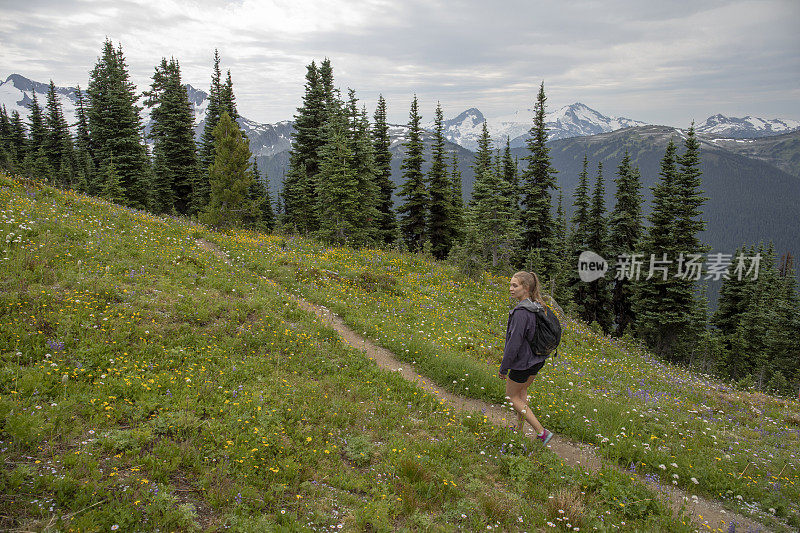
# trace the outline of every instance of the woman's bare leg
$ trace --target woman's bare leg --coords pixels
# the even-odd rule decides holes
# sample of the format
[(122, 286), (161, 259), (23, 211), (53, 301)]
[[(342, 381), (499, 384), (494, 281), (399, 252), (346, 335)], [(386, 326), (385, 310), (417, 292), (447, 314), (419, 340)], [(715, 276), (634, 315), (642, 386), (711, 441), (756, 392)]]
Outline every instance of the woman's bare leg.
[[(537, 435), (543, 433), (544, 429), (529, 407), (527, 401), (527, 390), (535, 377), (531, 375), (525, 383), (517, 383), (510, 379), (506, 379), (506, 396), (511, 400), (513, 408), (516, 410), (522, 422), (522, 418), (529, 423), (537, 433)], [(519, 431), (524, 426), (524, 422), (517, 426)]]

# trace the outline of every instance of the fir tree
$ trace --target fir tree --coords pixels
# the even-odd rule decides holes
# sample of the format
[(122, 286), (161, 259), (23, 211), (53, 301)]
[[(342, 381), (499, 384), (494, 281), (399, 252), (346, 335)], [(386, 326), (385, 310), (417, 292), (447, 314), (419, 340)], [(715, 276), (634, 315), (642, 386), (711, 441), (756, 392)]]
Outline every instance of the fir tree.
[(517, 221), (509, 207), (505, 193), (508, 187), (502, 175), (498, 175), (490, 169), (477, 176), (474, 185), (473, 198), (469, 210), (469, 221), (470, 231), (482, 250), (484, 259), (491, 262), (493, 269), (508, 269), (511, 255), (515, 249), (518, 233)]
[(320, 166), (320, 157), (319, 152), (325, 140), (322, 134), (322, 129), (326, 121), (328, 111), (325, 100), (325, 92), (317, 65), (313, 62), (307, 66), (305, 93), (302, 107), (297, 109), (298, 113), (295, 117), (295, 128), (290, 156), (289, 170), (284, 179), (283, 188), (283, 195), (286, 223), (303, 233), (317, 230), (320, 225), (314, 207), (317, 203), (317, 176)]
[[(608, 232), (606, 218), (606, 211), (604, 198), (605, 192), (602, 169), (602, 162), (599, 162), (595, 187), (593, 192), (587, 225), (588, 249), (603, 257), (608, 257)], [(602, 277), (588, 284), (585, 300), (576, 302), (581, 316), (586, 322), (597, 322), (606, 333), (610, 331), (613, 319), (610, 288), (606, 277)]]
[(11, 130), (10, 119), (5, 108), (4, 104), (0, 109), (0, 169), (4, 169), (11, 172), (14, 167), (11, 144)]
[(519, 211), (519, 206), (520, 196), (518, 170), (516, 161), (511, 157), (510, 138), (507, 136), (505, 149), (504, 150), (501, 165), (502, 163), (502, 175), (511, 188), (509, 199), (511, 205), (515, 211)]
[(403, 182), (399, 194), (405, 201), (399, 210), (400, 216), (400, 226), (402, 235), (409, 250), (413, 252), (419, 252), (423, 250), (424, 244), (427, 239), (427, 214), (430, 196), (426, 188), (422, 166), (424, 158), (423, 153), (424, 148), (421, 136), (421, 117), (418, 112), (418, 101), (415, 95), (410, 108), (409, 133), (409, 139), (404, 143), (405, 151), (405, 156), (401, 165)]
[(693, 122), (688, 131), (684, 142), (685, 150), (684, 154), (678, 158), (679, 170), (676, 176), (675, 186), (677, 195), (675, 229), (676, 245), (678, 249), (688, 254), (694, 254), (706, 251), (707, 247), (700, 244), (699, 235), (707, 227), (702, 219), (702, 206), (708, 198), (703, 197), (700, 189), (701, 183), (700, 158), (700, 144), (695, 134)]
[[(199, 155), (201, 170), (201, 174), (207, 174), (209, 168), (214, 161), (214, 131), (222, 113), (222, 98), (223, 88), (221, 80), (220, 57), (217, 48), (214, 53), (212, 76), (209, 93), (203, 132), (200, 141)], [(198, 184), (196, 194), (198, 198), (197, 202), (203, 205), (209, 191), (208, 179), (204, 179)]]
[(653, 189), (653, 210), (648, 218), (650, 226), (642, 244), (643, 263), (647, 265), (648, 276), (635, 284), (634, 312), (636, 316), (636, 332), (657, 354), (671, 358), (680, 357), (686, 346), (696, 339), (690, 338), (698, 332), (692, 324), (692, 314), (696, 307), (694, 281), (687, 276), (680, 277), (679, 269), (681, 258), (686, 259), (681, 248), (681, 238), (685, 243), (686, 237), (677, 237), (676, 222), (678, 218), (680, 194), (675, 143), (671, 139), (661, 162), (660, 181)]
[(570, 274), (573, 270), (573, 264), (570, 260), (571, 256), (570, 251), (568, 224), (563, 207), (563, 194), (559, 188), (557, 211), (554, 230), (555, 250), (555, 256), (557, 260), (555, 264), (554, 273), (551, 279), (553, 280), (551, 296), (561, 303), (562, 307), (572, 300), (570, 281)]
[(460, 243), (463, 239), (465, 230), (465, 208), (463, 198), (463, 194), (462, 175), (458, 165), (458, 158), (456, 152), (451, 152), (452, 157), (450, 168), (450, 179), (452, 190), (452, 200), (450, 203), (451, 212), (449, 216), (454, 230), (454, 239), (456, 243)]
[(45, 148), (51, 167), (58, 170), (56, 177), (60, 186), (65, 187), (72, 184), (74, 168), (74, 158), (72, 141), (68, 125), (64, 117), (61, 104), (57, 95), (54, 83), (51, 78), (47, 96), (45, 123), (46, 133)]
[(576, 268), (580, 254), (584, 251), (591, 251), (589, 242), (590, 238), (589, 229), (590, 208), (588, 174), (588, 157), (584, 154), (582, 169), (579, 175), (579, 182), (574, 194), (573, 205), (573, 215), (571, 219), (571, 231), (569, 235), (569, 258), (571, 266), (567, 282), (572, 299), (576, 304), (587, 301), (589, 287), (588, 283), (581, 281)]
[(198, 167), (193, 129), (194, 125), (192, 108), (187, 96), (186, 87), (182, 84), (179, 63), (172, 58), (169, 62), (163, 58), (153, 75), (151, 89), (145, 93), (147, 106), (151, 108), (151, 117), (153, 125), (149, 136), (153, 139), (154, 207), (160, 212), (188, 214), (190, 210), (192, 195), (192, 189), (198, 178)]
[(530, 131), (530, 137), (527, 141), (528, 155), (524, 158), (529, 164), (522, 174), (522, 203), (521, 222), (522, 240), (524, 253), (535, 252), (541, 259), (541, 270), (537, 273), (542, 280), (551, 275), (552, 265), (556, 262), (553, 252), (546, 247), (551, 242), (552, 224), (550, 190), (556, 188), (555, 175), (557, 171), (551, 165), (547, 140), (547, 130), (545, 120), (545, 101), (544, 83), (542, 81), (534, 109), (534, 123)]
[(14, 164), (14, 172), (23, 173), (23, 166), (27, 153), (27, 134), (25, 125), (18, 111), (13, 110), (10, 119), (10, 146), (12, 153)]
[(76, 173), (80, 180), (86, 183), (85, 187), (85, 191), (91, 194), (96, 194), (99, 188), (97, 181), (95, 161), (91, 151), (91, 141), (88, 126), (88, 122), (85, 98), (79, 86), (77, 89), (77, 109), (76, 107), (77, 121), (76, 125), (77, 132), (75, 141), (76, 149), (75, 159), (76, 163)]
[(374, 126), (372, 130), (376, 183), (379, 190), (378, 195), (379, 201), (378, 205), (379, 215), (378, 228), (380, 241), (387, 245), (393, 243), (396, 237), (397, 227), (393, 206), (392, 194), (395, 188), (391, 178), (391, 160), (392, 156), (390, 150), (391, 140), (388, 133), (389, 129), (386, 114), (386, 103), (382, 95), (379, 95), (378, 103), (374, 116)]
[[(492, 167), (492, 145), (491, 138), (488, 131), (487, 123), (484, 121), (482, 125), (482, 130), (477, 142), (478, 148), (475, 154), (473, 164), (470, 166), (473, 168), (476, 178), (487, 173), (496, 171)], [(475, 201), (475, 193), (473, 192), (472, 200)]]
[(357, 244), (363, 229), (359, 227), (361, 206), (357, 192), (358, 179), (351, 163), (352, 154), (349, 141), (347, 117), (341, 109), (331, 113), (323, 131), (328, 140), (321, 150), (322, 161), (319, 176), (318, 203), (318, 218), (325, 221), (318, 231), (319, 236), (328, 242), (342, 245), (349, 244)]
[(352, 242), (357, 246), (373, 245), (377, 242), (379, 214), (378, 205), (379, 201), (378, 197), (379, 193), (375, 180), (375, 162), (371, 136), (369, 120), (367, 116), (366, 109), (358, 110), (358, 101), (353, 90), (349, 88), (347, 110), (348, 146), (350, 153), (349, 164), (356, 177), (356, 187), (352, 194), (360, 204), (360, 213), (355, 221), (356, 229)]
[(54, 175), (54, 171), (49, 162), (46, 151), (47, 135), (47, 131), (45, 126), (43, 113), (38, 101), (35, 91), (32, 91), (32, 102), (29, 107), (29, 143), (24, 166), (28, 175), (40, 180), (49, 181)]
[(253, 206), (248, 194), (253, 178), (249, 162), (251, 155), (249, 148), (249, 140), (242, 133), (238, 126), (227, 113), (223, 113), (214, 131), (215, 159), (209, 170), (211, 193), (208, 205), (200, 217), (201, 222), (221, 228), (235, 226), (242, 226), (253, 211)]
[(113, 160), (113, 156), (108, 157), (110, 158), (105, 159), (101, 168), (101, 176), (102, 182), (100, 190), (100, 196), (112, 202), (117, 203), (124, 201), (125, 197), (125, 191), (121, 182), (121, 178), (117, 172)]
[(770, 369), (772, 375), (769, 388), (780, 393), (794, 392), (800, 384), (800, 347), (796, 339), (796, 333), (800, 328), (800, 297), (798, 297), (797, 282), (791, 254), (787, 253), (782, 257), (778, 275), (779, 290), (774, 308), (775, 321), (773, 334), (769, 336), (767, 349), (770, 355)]
[(638, 246), (642, 231), (642, 222), (641, 205), (642, 201), (640, 176), (638, 168), (632, 168), (629, 154), (627, 150), (617, 169), (615, 200), (616, 204), (609, 220), (609, 255), (617, 273), (614, 280), (612, 300), (616, 326), (614, 332), (614, 336), (622, 336), (635, 319), (632, 304), (633, 292), (631, 279), (627, 279), (630, 272), (621, 272), (622, 269), (628, 270), (626, 265), (621, 265), (616, 259), (623, 255), (631, 261)]
[(250, 189), (250, 198), (253, 202), (254, 208), (258, 211), (253, 220), (255, 227), (263, 229), (271, 233), (275, 228), (275, 213), (272, 206), (271, 196), (269, 190), (268, 179), (266, 175), (262, 178), (259, 171), (256, 158), (254, 158), (252, 168), (253, 178), (253, 183)]
[(445, 160), (445, 141), (443, 131), (443, 115), (441, 106), (438, 102), (435, 114), (434, 140), (432, 147), (431, 166), (428, 176), (428, 187), (430, 195), (429, 214), (429, 233), (431, 245), (431, 251), (435, 258), (440, 259), (447, 257), (454, 241), (454, 228), (450, 217), (453, 210), (451, 206), (452, 194), (452, 185), (447, 174), (447, 164)]
[(30, 151), (35, 152), (46, 147), (47, 140), (47, 131), (45, 125), (43, 112), (38, 102), (36, 92), (32, 90), (32, 102), (29, 107), (29, 129)]
[(221, 87), (220, 102), (220, 113), (227, 113), (235, 123), (239, 118), (239, 116), (235, 100), (235, 96), (233, 90), (231, 73), (228, 69), (225, 84)]
[(113, 157), (113, 165), (120, 178), (122, 187), (126, 194), (125, 203), (132, 207), (143, 208), (149, 205), (150, 184), (146, 149), (142, 142), (142, 127), (135, 87), (130, 80), (121, 46), (115, 49), (111, 40), (105, 40), (102, 53), (91, 73), (87, 94), (89, 101), (88, 121), (93, 151), (102, 162)]

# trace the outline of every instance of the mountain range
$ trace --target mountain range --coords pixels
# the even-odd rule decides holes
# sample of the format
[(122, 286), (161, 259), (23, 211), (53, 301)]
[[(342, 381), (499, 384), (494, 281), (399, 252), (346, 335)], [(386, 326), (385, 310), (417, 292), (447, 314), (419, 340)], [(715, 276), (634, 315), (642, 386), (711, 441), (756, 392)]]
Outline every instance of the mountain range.
[[(701, 144), (703, 190), (709, 199), (703, 209), (708, 228), (700, 237), (711, 246), (713, 252), (733, 253), (741, 244), (773, 241), (779, 254), (790, 251), (796, 256), (800, 251), (800, 234), (793, 227), (800, 213), (800, 122), (783, 119), (738, 118), (714, 115), (695, 127)], [(568, 217), (572, 210), (572, 199), (584, 154), (588, 157), (593, 182), (598, 162), (603, 162), (607, 206), (614, 206), (612, 178), (626, 149), (641, 170), (645, 215), (650, 211), (651, 188), (658, 180), (659, 164), (669, 139), (681, 144), (686, 132), (672, 127), (650, 125), (631, 119), (606, 116), (580, 103), (573, 103), (547, 115), (550, 153)], [(531, 109), (488, 120), (477, 108), (470, 108), (445, 122), (446, 149), (455, 155), (462, 177), (464, 196), (470, 199), (474, 181), (473, 152), (485, 119), (495, 147), (501, 148), (509, 138), (513, 153), (521, 162), (526, 153), (525, 141), (533, 121)], [(291, 119), (272, 124), (263, 124), (241, 117), (238, 122), (250, 140), (250, 147), (262, 172), (266, 171), (273, 196), (279, 189), (288, 166), (293, 126)], [(0, 102), (10, 114), (14, 109), (26, 116), (31, 93), (35, 91), (43, 107), (48, 86), (14, 74), (0, 84)], [(400, 165), (408, 132), (406, 125), (391, 125), (392, 179), (397, 186), (401, 181)], [(207, 102), (207, 93), (187, 85), (187, 93), (195, 111), (195, 132), (198, 138), (203, 129)], [(74, 122), (76, 90), (72, 88), (57, 88), (68, 121)], [(423, 139), (429, 154), (433, 135), (426, 130)], [(143, 112), (144, 129), (149, 131), (149, 117)]]

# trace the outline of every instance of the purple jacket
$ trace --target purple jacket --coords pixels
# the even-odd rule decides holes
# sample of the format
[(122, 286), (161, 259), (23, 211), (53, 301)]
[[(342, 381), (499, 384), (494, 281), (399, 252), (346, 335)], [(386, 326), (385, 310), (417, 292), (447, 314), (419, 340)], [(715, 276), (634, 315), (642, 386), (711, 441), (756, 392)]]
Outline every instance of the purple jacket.
[(530, 347), (529, 342), (533, 337), (536, 326), (536, 313), (537, 305), (529, 299), (524, 299), (515, 308), (511, 310), (508, 319), (503, 358), (499, 373), (506, 375), (509, 369), (520, 370), (525, 370), (545, 360), (546, 356), (534, 355)]

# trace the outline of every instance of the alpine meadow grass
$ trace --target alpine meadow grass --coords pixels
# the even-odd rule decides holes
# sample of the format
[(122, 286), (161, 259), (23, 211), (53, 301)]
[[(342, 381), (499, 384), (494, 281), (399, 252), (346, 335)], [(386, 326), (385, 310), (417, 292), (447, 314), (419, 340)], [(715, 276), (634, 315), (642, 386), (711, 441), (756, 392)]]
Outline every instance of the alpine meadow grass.
[[(184, 219), (156, 216), (32, 182), (0, 175), (0, 458), (0, 529), (81, 531), (202, 530), (266, 531), (514, 530), (692, 530), (686, 516), (675, 516), (656, 494), (634, 479), (607, 471), (591, 473), (565, 466), (558, 457), (503, 428), (491, 427), (479, 413), (459, 414), (432, 395), (377, 365), (292, 301), (291, 292), (328, 304), (355, 326), (440, 380), (453, 378), (449, 388), (468, 395), (496, 399), (500, 385), (488, 378), (501, 345), (496, 329), (505, 318), (500, 299), (492, 296), (503, 280), (489, 278), (486, 287), (425, 273), (431, 264), (419, 258), (390, 254), (392, 269), (366, 265), (368, 253), (318, 249), (309, 241), (242, 232), (218, 233)], [(550, 425), (564, 431), (581, 410), (606, 401), (582, 396), (558, 397), (558, 385), (571, 370), (567, 353), (535, 394), (534, 402), (549, 402)], [(197, 242), (200, 237), (217, 243), (230, 256), (230, 265)], [(446, 334), (438, 314), (465, 317)], [(639, 428), (650, 430), (653, 413), (644, 409)], [(787, 468), (777, 479), (794, 481), (795, 470)], [(760, 483), (761, 465), (745, 474)], [(623, 450), (620, 434), (602, 429)], [(649, 501), (631, 511), (630, 498)], [(576, 406), (569, 417), (564, 412), (566, 399)], [(619, 405), (640, 405), (634, 396)]]

